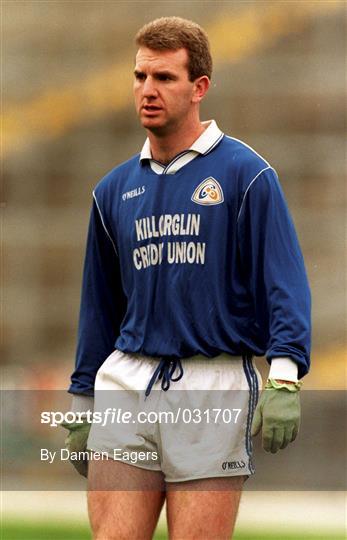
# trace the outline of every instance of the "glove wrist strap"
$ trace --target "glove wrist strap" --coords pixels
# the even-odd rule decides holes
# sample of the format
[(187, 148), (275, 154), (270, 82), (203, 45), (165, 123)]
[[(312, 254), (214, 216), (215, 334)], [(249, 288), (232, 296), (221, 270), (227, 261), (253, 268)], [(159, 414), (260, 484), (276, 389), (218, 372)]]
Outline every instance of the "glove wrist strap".
[(292, 382), (277, 382), (275, 379), (269, 378), (266, 383), (265, 385), (265, 389), (267, 389), (271, 388), (279, 390), (280, 389), (285, 389), (290, 392), (298, 392), (303, 384), (302, 381)]

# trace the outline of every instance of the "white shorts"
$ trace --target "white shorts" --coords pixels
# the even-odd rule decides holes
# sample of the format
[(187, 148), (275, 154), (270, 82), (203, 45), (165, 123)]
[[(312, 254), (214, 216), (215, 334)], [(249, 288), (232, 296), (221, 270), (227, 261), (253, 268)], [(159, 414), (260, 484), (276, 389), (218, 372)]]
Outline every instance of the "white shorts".
[(178, 382), (172, 382), (168, 391), (162, 391), (159, 380), (155, 383), (149, 396), (145, 399), (145, 390), (160, 359), (115, 350), (106, 360), (97, 373), (95, 384), (95, 404), (94, 413), (99, 412), (103, 422), (92, 424), (88, 442), (88, 449), (141, 468), (156, 471), (162, 471), (167, 482), (178, 482), (197, 479), (254, 474), (252, 459), (251, 422), (262, 382), (260, 374), (252, 360), (225, 354), (209, 359), (201, 355), (181, 360), (184, 371), (183, 377)]

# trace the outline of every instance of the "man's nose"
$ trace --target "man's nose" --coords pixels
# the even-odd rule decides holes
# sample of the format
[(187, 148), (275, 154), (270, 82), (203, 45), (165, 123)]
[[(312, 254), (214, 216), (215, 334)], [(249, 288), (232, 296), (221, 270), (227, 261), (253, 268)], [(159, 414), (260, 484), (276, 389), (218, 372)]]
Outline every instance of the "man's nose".
[(147, 76), (145, 82), (144, 81), (143, 92), (144, 96), (147, 97), (157, 96), (157, 90), (155, 82), (153, 78), (149, 76)]

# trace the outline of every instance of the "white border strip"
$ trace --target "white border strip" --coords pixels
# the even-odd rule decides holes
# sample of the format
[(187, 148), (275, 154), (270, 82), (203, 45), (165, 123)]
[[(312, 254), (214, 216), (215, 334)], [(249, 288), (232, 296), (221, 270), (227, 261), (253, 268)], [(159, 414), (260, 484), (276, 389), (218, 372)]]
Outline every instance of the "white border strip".
[(272, 168), (273, 167), (269, 166), (261, 170), (253, 179), (248, 186), (243, 197), (240, 208), (237, 218), (237, 222), (238, 221), (241, 213), (246, 196), (251, 186), (258, 177), (265, 171)]
[(118, 257), (118, 253), (114, 243), (105, 225), (101, 211), (97, 201), (95, 191), (93, 191), (93, 197), (94, 199), (99, 213), (102, 223), (104, 229), (111, 242), (115, 252)]
[(249, 149), (253, 152), (265, 162), (268, 166), (269, 167), (271, 167), (269, 162), (262, 156), (253, 148), (247, 144), (243, 141), (233, 137), (226, 135), (226, 137), (232, 140), (234, 140), (240, 143)]

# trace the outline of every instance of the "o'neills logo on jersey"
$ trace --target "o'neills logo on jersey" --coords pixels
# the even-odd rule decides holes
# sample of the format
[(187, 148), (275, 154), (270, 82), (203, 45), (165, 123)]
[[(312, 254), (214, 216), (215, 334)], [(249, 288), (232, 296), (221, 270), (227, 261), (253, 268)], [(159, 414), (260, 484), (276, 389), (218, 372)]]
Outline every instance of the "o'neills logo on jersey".
[(136, 197), (143, 194), (145, 191), (145, 187), (143, 184), (143, 186), (135, 188), (134, 190), (129, 191), (122, 194), (122, 197), (123, 201)]
[(192, 201), (202, 205), (213, 205), (220, 204), (224, 201), (224, 197), (222, 189), (218, 181), (212, 177), (208, 177), (199, 184), (195, 190), (191, 198)]

